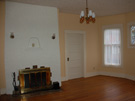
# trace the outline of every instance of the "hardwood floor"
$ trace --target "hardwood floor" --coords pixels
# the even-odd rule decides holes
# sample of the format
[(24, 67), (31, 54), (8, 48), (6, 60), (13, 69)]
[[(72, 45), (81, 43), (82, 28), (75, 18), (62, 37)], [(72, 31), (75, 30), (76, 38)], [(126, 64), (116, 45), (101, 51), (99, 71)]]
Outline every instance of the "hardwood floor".
[(127, 80), (128, 79), (119, 78), (104, 76), (94, 76), (96, 77), (82, 78), (76, 79), (63, 82), (62, 81), (62, 85), (61, 90), (53, 91), (46, 91), (38, 92), (30, 94), (26, 94), (21, 96), (18, 96), (14, 97), (10, 95), (6, 95), (0, 96), (0, 101), (135, 101), (135, 81)]

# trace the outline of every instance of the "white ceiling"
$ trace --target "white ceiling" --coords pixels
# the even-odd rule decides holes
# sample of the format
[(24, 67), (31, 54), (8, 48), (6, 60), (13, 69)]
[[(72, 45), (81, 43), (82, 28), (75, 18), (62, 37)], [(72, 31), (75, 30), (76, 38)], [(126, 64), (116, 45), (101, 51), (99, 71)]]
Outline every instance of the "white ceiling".
[[(131, 12), (135, 12), (135, 0), (88, 0), (88, 8), (92, 10), (96, 13), (96, 16), (105, 16), (110, 15), (121, 14)], [(85, 10), (86, 6), (86, 0), (6, 0), (8, 1), (12, 1), (24, 3), (39, 5), (46, 6), (57, 7), (60, 11), (61, 12), (65, 13), (80, 14), (81, 10)]]

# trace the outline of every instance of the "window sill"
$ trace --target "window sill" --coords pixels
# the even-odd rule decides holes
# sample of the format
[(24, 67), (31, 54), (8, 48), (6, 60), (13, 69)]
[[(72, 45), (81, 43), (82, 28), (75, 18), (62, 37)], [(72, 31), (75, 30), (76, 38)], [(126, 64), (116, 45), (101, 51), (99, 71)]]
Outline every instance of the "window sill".
[(117, 68), (121, 68), (123, 66), (121, 65), (111, 65), (107, 64), (109, 65), (105, 64), (103, 65), (106, 67), (110, 67)]

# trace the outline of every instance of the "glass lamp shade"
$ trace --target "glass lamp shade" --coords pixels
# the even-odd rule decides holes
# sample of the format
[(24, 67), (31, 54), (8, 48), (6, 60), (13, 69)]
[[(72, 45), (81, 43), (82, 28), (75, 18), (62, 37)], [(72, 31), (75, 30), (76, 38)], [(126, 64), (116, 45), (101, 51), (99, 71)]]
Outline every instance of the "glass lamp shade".
[(92, 10), (89, 10), (89, 12), (88, 16), (92, 16)]
[(80, 18), (83, 17), (84, 17), (84, 11), (81, 11)]
[(95, 18), (95, 13), (93, 11), (92, 16), (92, 18)]

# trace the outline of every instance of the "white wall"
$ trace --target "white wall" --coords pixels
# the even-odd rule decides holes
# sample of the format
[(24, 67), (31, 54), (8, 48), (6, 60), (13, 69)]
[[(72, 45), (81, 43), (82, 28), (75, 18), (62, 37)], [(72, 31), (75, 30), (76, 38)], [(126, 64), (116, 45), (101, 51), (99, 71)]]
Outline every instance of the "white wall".
[[(6, 2), (6, 19), (5, 38), (5, 62), (6, 80), (6, 84), (7, 94), (11, 94), (13, 90), (12, 81), (12, 72), (16, 72), (17, 76), (18, 75), (18, 71), (19, 69), (23, 69), (26, 67), (31, 67), (34, 65), (51, 67), (52, 77), (52, 81), (59, 81), (61, 86), (60, 67), (60, 60), (59, 41), (58, 24), (58, 20), (57, 9), (52, 7), (39, 6), (20, 3), (10, 2)], [(33, 48), (29, 46), (29, 39), (33, 37), (39, 39), (40, 47), (37, 47)], [(10, 32), (14, 32), (15, 38), (13, 39), (10, 38)], [(56, 38), (55, 40), (51, 39), (51, 37), (55, 32)]]

